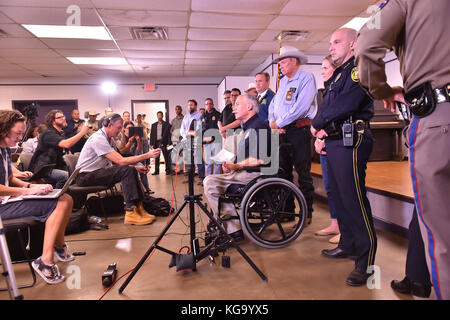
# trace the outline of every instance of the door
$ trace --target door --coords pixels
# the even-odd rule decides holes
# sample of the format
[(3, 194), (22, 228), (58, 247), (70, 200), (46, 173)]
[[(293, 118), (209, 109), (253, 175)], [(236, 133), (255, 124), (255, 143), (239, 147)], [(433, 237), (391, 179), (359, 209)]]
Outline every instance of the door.
[(150, 125), (157, 121), (157, 112), (163, 112), (163, 119), (167, 122), (169, 118), (168, 109), (168, 100), (132, 100), (131, 103), (132, 104), (131, 108), (132, 112), (131, 117), (132, 115), (132, 120), (135, 120), (138, 114), (146, 114), (146, 122), (150, 124)]

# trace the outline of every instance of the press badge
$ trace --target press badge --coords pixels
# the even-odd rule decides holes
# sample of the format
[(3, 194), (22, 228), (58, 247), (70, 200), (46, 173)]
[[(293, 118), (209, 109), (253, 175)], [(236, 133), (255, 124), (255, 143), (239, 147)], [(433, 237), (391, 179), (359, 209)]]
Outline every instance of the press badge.
[(293, 96), (294, 92), (295, 94), (296, 88), (289, 88), (289, 89), (286, 94), (286, 101), (292, 101)]

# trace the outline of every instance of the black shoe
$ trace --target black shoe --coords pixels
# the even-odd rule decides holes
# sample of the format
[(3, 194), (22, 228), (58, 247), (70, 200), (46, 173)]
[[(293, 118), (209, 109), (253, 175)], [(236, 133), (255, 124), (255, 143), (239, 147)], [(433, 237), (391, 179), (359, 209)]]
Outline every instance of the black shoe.
[(234, 232), (228, 235), (232, 237), (235, 242), (239, 242), (244, 240), (244, 234), (242, 230), (237, 230), (239, 231)]
[(367, 284), (367, 279), (372, 275), (365, 271), (355, 268), (350, 274), (347, 279), (346, 283), (351, 286), (362, 286)]
[(153, 173), (151, 174), (153, 175), (159, 175), (159, 172), (155, 172)]
[(333, 249), (325, 249), (321, 252), (325, 257), (338, 259), (343, 258), (348, 258), (350, 255), (342, 249), (338, 247), (337, 247)]
[(408, 294), (413, 295), (419, 297), (427, 298), (430, 296), (431, 292), (431, 285), (426, 285), (418, 282), (414, 282), (407, 277), (400, 281), (394, 279), (391, 283), (391, 288), (396, 291), (403, 294)]

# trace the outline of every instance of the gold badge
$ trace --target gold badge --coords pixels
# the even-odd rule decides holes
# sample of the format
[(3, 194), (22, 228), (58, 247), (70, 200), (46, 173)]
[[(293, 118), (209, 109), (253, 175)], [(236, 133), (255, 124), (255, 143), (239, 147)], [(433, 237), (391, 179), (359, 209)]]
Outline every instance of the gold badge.
[(263, 99), (261, 103), (259, 104), (266, 104), (267, 103), (266, 99)]
[(212, 119), (214, 122), (216, 118), (215, 117), (214, 115), (212, 118)]
[(354, 82), (359, 82), (358, 70), (357, 67), (354, 67), (351, 72), (351, 77)]
[(288, 102), (292, 101), (293, 96), (294, 92), (295, 94), (296, 88), (289, 88), (289, 89), (286, 94), (286, 101), (290, 101)]

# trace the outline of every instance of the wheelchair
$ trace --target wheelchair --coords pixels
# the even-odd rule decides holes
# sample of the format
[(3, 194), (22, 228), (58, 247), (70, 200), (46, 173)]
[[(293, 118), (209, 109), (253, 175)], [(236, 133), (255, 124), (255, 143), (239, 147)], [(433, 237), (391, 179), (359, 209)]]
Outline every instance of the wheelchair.
[[(239, 219), (244, 233), (252, 242), (262, 247), (272, 249), (285, 247), (296, 239), (301, 233), (304, 227), (308, 210), (304, 196), (297, 186), (291, 182), (274, 175), (268, 176), (262, 175), (255, 178), (247, 185), (239, 184), (233, 184), (228, 187), (225, 193), (219, 199), (219, 204), (218, 221), (221, 223), (230, 219)], [(222, 219), (220, 209), (223, 202), (233, 203), (239, 216)], [(217, 231), (213, 225), (208, 225), (208, 232), (210, 235)]]

